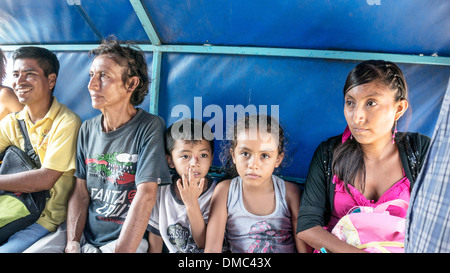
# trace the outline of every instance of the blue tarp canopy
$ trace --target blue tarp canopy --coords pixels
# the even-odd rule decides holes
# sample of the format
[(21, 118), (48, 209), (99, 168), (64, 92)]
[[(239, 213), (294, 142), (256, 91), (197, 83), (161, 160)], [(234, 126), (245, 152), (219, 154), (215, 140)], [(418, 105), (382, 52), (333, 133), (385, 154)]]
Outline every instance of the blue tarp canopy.
[[(383, 59), (396, 62), (404, 71), (410, 91), (411, 116), (401, 119), (399, 125), (401, 130), (416, 131), (432, 136), (450, 74), (450, 2), (446, 0), (422, 1), (418, 0), (299, 1), (237, 0), (65, 0), (1, 0), (0, 5), (0, 46), (9, 58), (12, 51), (23, 45), (40, 45), (56, 52), (62, 66), (54, 95), (85, 120), (99, 113), (92, 108), (87, 87), (89, 79), (88, 72), (91, 61), (87, 51), (96, 47), (102, 39), (112, 34), (122, 41), (133, 41), (145, 51), (152, 81), (150, 94), (141, 107), (164, 118), (168, 126), (188, 112), (176, 109), (189, 109), (190, 114), (214, 125), (213, 130), (225, 133), (227, 109), (250, 111), (254, 106), (258, 114), (267, 108), (267, 114), (276, 110), (288, 136), (287, 164), (280, 173), (300, 182), (305, 178), (314, 149), (324, 139), (341, 133), (345, 127), (342, 90), (347, 74), (358, 62), (368, 59)], [(220, 140), (218, 140), (214, 165), (219, 166)], [(11, 82), (9, 74), (4, 85)], [(215, 112), (210, 109), (221, 109), (222, 113)], [(11, 71), (12, 64), (10, 60), (7, 67)]]

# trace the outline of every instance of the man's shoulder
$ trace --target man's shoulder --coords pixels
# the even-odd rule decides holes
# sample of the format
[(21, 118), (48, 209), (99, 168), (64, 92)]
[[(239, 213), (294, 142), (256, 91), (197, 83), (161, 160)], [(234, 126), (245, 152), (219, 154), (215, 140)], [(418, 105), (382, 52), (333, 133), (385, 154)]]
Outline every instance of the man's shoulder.
[(59, 118), (63, 119), (68, 122), (73, 122), (79, 125), (81, 124), (81, 120), (79, 116), (64, 104), (60, 103), (60, 110), (58, 113), (57, 118)]

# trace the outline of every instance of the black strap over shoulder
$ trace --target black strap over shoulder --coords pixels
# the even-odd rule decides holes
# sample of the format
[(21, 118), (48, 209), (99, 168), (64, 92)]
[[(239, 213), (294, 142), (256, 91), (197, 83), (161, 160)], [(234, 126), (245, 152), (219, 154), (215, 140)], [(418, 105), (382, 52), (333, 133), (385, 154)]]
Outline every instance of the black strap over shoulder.
[(29, 157), (33, 160), (36, 165), (37, 168), (41, 168), (41, 163), (39, 157), (35, 152), (33, 148), (30, 140), (28, 134), (25, 122), (24, 120), (18, 120), (20, 129), (24, 138), (25, 146), (25, 151)]

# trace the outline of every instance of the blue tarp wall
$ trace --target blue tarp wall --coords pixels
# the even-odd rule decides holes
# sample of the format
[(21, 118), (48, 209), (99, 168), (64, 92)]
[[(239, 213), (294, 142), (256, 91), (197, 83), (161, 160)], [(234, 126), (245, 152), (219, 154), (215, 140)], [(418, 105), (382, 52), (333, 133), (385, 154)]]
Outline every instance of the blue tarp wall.
[[(92, 108), (87, 88), (89, 67), (91, 62), (88, 51), (96, 47), (103, 38), (113, 34), (123, 41), (133, 41), (145, 51), (152, 80), (150, 94), (141, 107), (164, 118), (168, 126), (184, 115), (176, 111), (182, 105), (187, 106), (191, 114), (216, 125), (213, 130), (225, 133), (227, 106), (236, 110), (240, 106), (254, 105), (258, 112), (267, 105), (269, 115), (273, 106), (278, 107), (280, 121), (288, 134), (287, 164), (280, 173), (301, 183), (306, 176), (314, 148), (324, 139), (341, 133), (345, 127), (342, 89), (348, 72), (363, 59), (383, 59), (397, 62), (404, 72), (409, 86), (412, 115), (399, 123), (400, 129), (419, 132), (431, 136), (437, 119), (450, 74), (450, 0), (357, 0), (353, 1), (233, 0), (49, 0), (42, 1), (26, 0), (1, 0), (0, 5), (0, 46), (9, 58), (11, 52), (21, 45), (41, 45), (57, 53), (62, 66), (54, 95), (85, 120), (99, 113)], [(214, 165), (219, 166), (220, 141), (218, 140)], [(217, 107), (222, 110), (222, 115), (206, 111)], [(4, 84), (10, 84), (11, 78), (9, 74)], [(8, 68), (10, 73), (13, 64), (9, 59)], [(214, 123), (221, 118), (223, 124)]]

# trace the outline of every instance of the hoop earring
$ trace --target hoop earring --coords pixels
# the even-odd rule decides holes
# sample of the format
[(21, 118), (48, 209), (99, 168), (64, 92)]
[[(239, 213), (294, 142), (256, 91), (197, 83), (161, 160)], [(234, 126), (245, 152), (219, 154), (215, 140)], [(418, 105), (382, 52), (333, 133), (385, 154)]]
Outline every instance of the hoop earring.
[(395, 142), (395, 138), (397, 131), (398, 133), (397, 128), (397, 121), (396, 119), (395, 124), (394, 131), (392, 137), (392, 144), (396, 143)]

